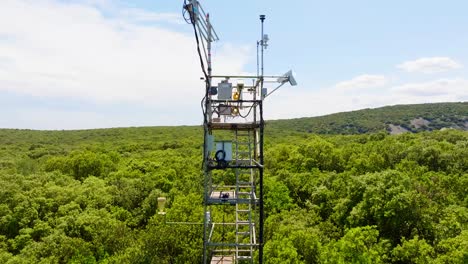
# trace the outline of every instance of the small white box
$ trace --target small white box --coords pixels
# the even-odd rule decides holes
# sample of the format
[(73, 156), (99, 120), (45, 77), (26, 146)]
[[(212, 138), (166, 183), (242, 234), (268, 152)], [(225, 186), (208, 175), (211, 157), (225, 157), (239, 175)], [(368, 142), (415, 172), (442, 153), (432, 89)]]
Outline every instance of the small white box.
[(224, 82), (222, 82), (218, 84), (218, 100), (231, 100), (232, 98), (232, 83)]

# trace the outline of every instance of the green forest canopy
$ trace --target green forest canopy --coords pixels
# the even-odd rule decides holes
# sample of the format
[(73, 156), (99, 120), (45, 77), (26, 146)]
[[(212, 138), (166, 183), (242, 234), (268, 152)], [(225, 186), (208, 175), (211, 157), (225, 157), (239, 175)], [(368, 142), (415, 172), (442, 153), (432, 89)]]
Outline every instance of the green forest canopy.
[[(202, 132), (200, 127), (151, 127), (67, 131), (0, 130), (0, 263), (200, 263), (202, 251), (201, 227), (165, 224), (165, 220), (201, 222), (203, 217), (202, 198), (203, 177), (201, 172)], [(267, 128), (265, 148), (266, 166), (265, 184), (266, 230), (265, 263), (468, 263), (468, 132), (451, 130), (392, 136), (384, 132), (358, 135), (321, 135)], [(158, 196), (168, 197), (167, 219), (156, 213)]]

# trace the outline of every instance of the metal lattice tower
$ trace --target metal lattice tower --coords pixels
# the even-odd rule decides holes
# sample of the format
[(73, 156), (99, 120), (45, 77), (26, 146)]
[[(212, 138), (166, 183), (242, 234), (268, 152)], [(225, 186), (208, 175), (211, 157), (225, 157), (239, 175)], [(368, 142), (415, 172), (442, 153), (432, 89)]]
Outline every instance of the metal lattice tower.
[[(281, 83), (273, 92), (291, 79), (295, 82), (290, 71), (284, 76), (264, 76), (263, 53), (267, 46), (268, 36), (263, 34), (264, 15), (260, 16), (262, 27), (261, 40), (257, 42), (257, 75), (251, 76), (221, 75), (212, 75), (211, 43), (219, 39), (211, 24), (209, 15), (205, 12), (197, 0), (190, 0), (184, 5), (184, 9), (189, 15), (189, 21), (193, 26), (197, 42), (197, 46), (206, 86), (203, 102), (204, 128), (204, 154), (203, 159), (204, 181), (204, 194), (203, 263), (263, 263), (264, 227), (263, 181), (264, 167), (263, 145), (264, 135), (263, 103), (268, 95), (264, 83)], [(261, 48), (261, 61), (258, 60), (258, 48)]]

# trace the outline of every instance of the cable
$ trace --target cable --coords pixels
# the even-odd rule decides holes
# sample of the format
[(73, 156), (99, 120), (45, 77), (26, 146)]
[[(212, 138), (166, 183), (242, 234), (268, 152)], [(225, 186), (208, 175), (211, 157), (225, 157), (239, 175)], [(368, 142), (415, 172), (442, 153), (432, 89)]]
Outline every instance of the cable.
[(256, 103), (252, 105), (249, 110), (247, 114), (244, 116), (240, 114), (240, 110), (239, 112), (239, 116), (245, 119), (246, 118), (249, 116), (253, 108), (256, 104)]
[(221, 150), (223, 149), (219, 150), (218, 150), (215, 155), (215, 158), (217, 162), (224, 161), (226, 157), (226, 153), (225, 150)]
[[(210, 86), (210, 82), (209, 77), (205, 69), (205, 67), (202, 54), (200, 48), (200, 42), (197, 29), (196, 27), (196, 23), (194, 15), (192, 12), (189, 12), (192, 26), (193, 26), (195, 38), (196, 38), (197, 48), (197, 53), (198, 53), (201, 66), (205, 79), (206, 87), (205, 95), (203, 99), (201, 100), (205, 100), (205, 104), (208, 97), (208, 95)], [(204, 116), (204, 124), (207, 124), (208, 122), (206, 114), (207, 109), (202, 107), (202, 111)]]
[[(194, 13), (189, 10), (188, 10), (189, 6), (186, 2), (186, 0), (184, 0), (184, 3), (183, 10), (187, 10), (190, 16), (190, 23), (192, 24), (196, 41), (197, 47), (197, 51), (199, 58), (202, 70), (203, 73), (205, 78), (206, 88), (205, 98), (208, 97), (209, 81), (209, 77), (205, 69), (205, 65), (203, 59), (202, 53), (201, 53), (199, 35), (196, 27), (196, 23)], [(193, 11), (193, 6), (192, 9)], [(184, 11), (183, 12), (184, 15)]]
[[(201, 66), (205, 79), (206, 82), (208, 82), (208, 75), (206, 72), (202, 54), (200, 48), (200, 43), (198, 33), (196, 26), (195, 16), (194, 16), (193, 12), (189, 12), (191, 11), (186, 9), (188, 9), (188, 5), (186, 4), (186, 0), (185, 0), (183, 9), (188, 11), (188, 12), (190, 16), (190, 21), (193, 27), (197, 45), (197, 50), (199, 57)], [(193, 11), (193, 6), (192, 9)]]
[[(196, 22), (195, 17), (193, 12), (194, 8), (192, 5), (192, 10), (193, 11), (189, 10), (189, 5), (186, 0), (184, 0), (183, 11), (182, 9), (182, 14), (186, 22), (192, 24), (196, 41), (197, 47), (197, 51), (199, 58), (203, 74), (204, 74), (205, 82), (206, 86), (205, 91), (205, 95), (202, 99), (201, 102), (201, 107), (204, 118), (204, 128), (206, 133), (207, 128), (206, 124), (208, 123), (206, 112), (207, 111), (206, 106), (204, 108), (204, 104), (206, 104), (206, 100), (208, 97), (210, 86), (211, 86), (209, 77), (205, 69), (205, 65), (204, 63), (202, 54), (200, 49), (200, 45), (199, 34), (196, 27)], [(185, 14), (187, 13), (188, 11), (190, 20), (189, 22)], [(203, 160), (202, 166), (203, 168), (206, 160), (206, 156)], [(206, 146), (206, 137), (204, 137), (204, 146)]]

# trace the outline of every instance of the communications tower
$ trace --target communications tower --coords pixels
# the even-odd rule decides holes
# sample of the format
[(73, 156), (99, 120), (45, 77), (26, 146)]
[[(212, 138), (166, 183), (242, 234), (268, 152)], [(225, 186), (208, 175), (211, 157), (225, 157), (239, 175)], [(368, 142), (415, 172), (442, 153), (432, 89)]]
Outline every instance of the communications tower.
[[(212, 42), (217, 41), (218, 37), (210, 22), (209, 14), (204, 11), (198, 0), (190, 0), (184, 3), (184, 15), (187, 22), (192, 24), (197, 42), (197, 49), (205, 81), (205, 89), (202, 104), (203, 111), (204, 145), (203, 159), (204, 181), (203, 263), (226, 263), (263, 263), (264, 227), (264, 188), (263, 184), (264, 164), (263, 144), (264, 140), (264, 127), (263, 108), (264, 100), (267, 96), (286, 83), (297, 85), (291, 71), (281, 76), (264, 76), (263, 54), (268, 44), (268, 36), (263, 33), (264, 15), (260, 15), (261, 25), (261, 37), (257, 44), (257, 75), (212, 75), (211, 50)], [(268, 94), (265, 84), (273, 84), (279, 85)]]

